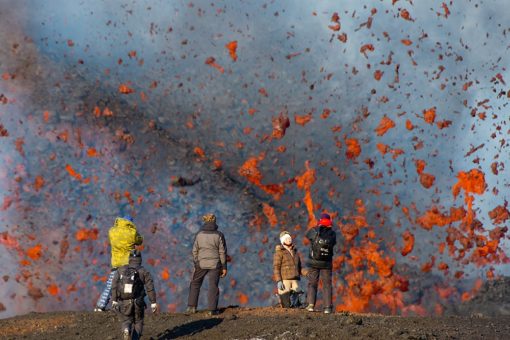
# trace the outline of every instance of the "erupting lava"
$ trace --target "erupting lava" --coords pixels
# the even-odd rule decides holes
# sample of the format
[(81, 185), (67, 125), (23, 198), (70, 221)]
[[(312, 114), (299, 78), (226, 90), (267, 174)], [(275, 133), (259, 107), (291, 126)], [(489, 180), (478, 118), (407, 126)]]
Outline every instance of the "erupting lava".
[[(327, 2), (270, 3), (214, 1), (208, 4), (136, 0), (123, 5), (92, 0), (58, 8), (53, 2), (0, 4), (0, 159), (0, 251), (6, 269), (0, 281), (0, 317), (27, 312), (91, 307), (109, 273), (108, 229), (117, 215), (131, 214), (144, 238), (144, 261), (154, 274), (164, 311), (185, 308), (184, 290), (188, 287), (190, 245), (204, 212), (215, 212), (229, 245), (229, 277), (222, 285), (222, 300), (226, 304), (268, 306), (275, 290), (271, 277), (270, 259), (281, 230), (291, 231), (303, 257), (308, 255), (304, 232), (317, 224), (317, 215), (329, 212), (339, 240), (334, 259), (334, 303), (337, 310), (399, 314), (442, 314), (449, 305), (472, 299), (485, 281), (498, 279), (510, 261), (507, 255), (510, 214), (505, 196), (510, 180), (505, 164), (509, 148), (507, 103), (510, 93), (507, 83), (506, 31), (498, 28), (507, 23), (505, 1), (493, 0), (494, 4), (412, 1), (341, 1), (334, 6)], [(463, 24), (467, 12), (480, 24), (476, 31)]]

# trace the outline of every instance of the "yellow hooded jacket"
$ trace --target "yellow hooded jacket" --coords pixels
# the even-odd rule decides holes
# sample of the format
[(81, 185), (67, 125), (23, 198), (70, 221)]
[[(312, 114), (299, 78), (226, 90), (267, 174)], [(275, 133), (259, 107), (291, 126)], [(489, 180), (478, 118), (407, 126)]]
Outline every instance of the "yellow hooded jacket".
[(124, 218), (116, 218), (114, 225), (109, 229), (109, 240), (111, 247), (111, 264), (112, 268), (117, 268), (129, 264), (129, 252), (134, 249), (136, 245), (141, 245), (143, 242), (143, 237), (138, 232), (134, 223)]

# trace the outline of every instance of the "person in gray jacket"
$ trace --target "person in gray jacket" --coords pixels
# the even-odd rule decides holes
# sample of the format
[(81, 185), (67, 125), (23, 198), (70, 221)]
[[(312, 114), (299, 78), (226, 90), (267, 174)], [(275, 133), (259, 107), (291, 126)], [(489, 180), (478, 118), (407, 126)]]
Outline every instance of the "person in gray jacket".
[(223, 233), (219, 231), (216, 222), (216, 216), (213, 214), (207, 214), (203, 216), (203, 225), (200, 231), (196, 234), (192, 251), (194, 266), (194, 271), (190, 285), (188, 301), (187, 313), (196, 313), (198, 301), (201, 286), (206, 275), (209, 277), (208, 302), (209, 315), (218, 315), (218, 310), (219, 290), (218, 286), (219, 280), (227, 275), (227, 247)]

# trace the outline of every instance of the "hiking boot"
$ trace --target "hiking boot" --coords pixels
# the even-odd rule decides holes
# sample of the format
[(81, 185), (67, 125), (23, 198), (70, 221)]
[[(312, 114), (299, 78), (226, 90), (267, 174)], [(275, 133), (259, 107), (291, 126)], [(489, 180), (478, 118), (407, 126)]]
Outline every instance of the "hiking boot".
[(94, 312), (104, 312), (105, 310), (105, 309), (97, 307), (95, 309), (94, 307)]
[(331, 307), (327, 307), (325, 308), (324, 309), (324, 314), (330, 314), (332, 313), (332, 309)]
[(195, 314), (197, 312), (196, 307), (192, 306), (188, 306), (185, 312), (185, 314)]
[(123, 335), (122, 339), (125, 340), (130, 340), (130, 334), (129, 329), (124, 329), (123, 331)]
[(310, 312), (314, 312), (314, 306), (313, 304), (309, 304), (306, 308), (307, 311)]
[(212, 310), (208, 312), (207, 315), (210, 316), (214, 316), (219, 315), (219, 311), (217, 310)]

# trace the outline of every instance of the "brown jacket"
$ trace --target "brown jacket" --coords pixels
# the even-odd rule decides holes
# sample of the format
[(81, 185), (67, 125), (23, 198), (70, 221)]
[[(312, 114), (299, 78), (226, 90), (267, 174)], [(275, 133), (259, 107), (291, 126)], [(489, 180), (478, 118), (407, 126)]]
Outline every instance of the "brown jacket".
[(301, 270), (301, 260), (296, 248), (293, 246), (290, 251), (285, 248), (281, 245), (277, 245), (275, 248), (275, 251), (273, 259), (274, 279), (275, 281), (288, 280), (296, 280), (300, 278)]

